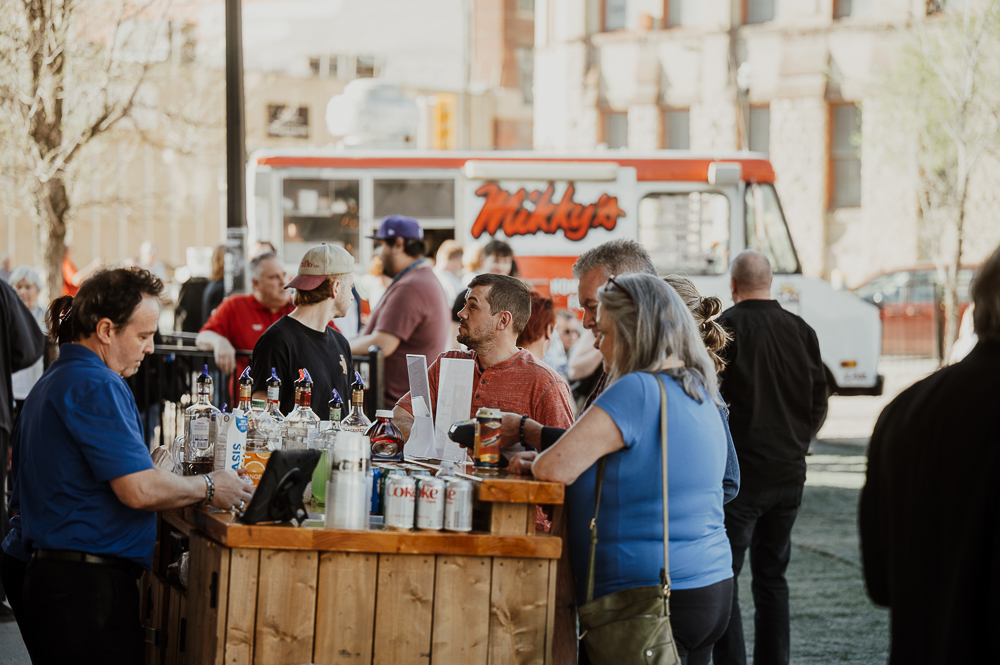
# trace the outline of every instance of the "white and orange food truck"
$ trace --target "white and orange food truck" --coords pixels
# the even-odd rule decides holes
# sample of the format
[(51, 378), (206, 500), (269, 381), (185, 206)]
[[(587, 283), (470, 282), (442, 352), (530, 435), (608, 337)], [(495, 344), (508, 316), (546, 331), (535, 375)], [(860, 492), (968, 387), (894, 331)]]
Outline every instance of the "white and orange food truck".
[(881, 325), (877, 308), (845, 291), (834, 290), (825, 280), (804, 277), (774, 186), (774, 171), (764, 156), (752, 153), (707, 154), (673, 151), (640, 154), (612, 151), (583, 155), (552, 155), (530, 152), (449, 152), (333, 150), (262, 150), (251, 155), (248, 167), (248, 212), (249, 240), (270, 240), (291, 269), (309, 247), (320, 242), (340, 243), (355, 255), (359, 273), (367, 271), (374, 250), (369, 237), (385, 215), (404, 214), (419, 219), (432, 249), (450, 237), (468, 246), (499, 238), (511, 244), (520, 276), (541, 293), (551, 295), (559, 306), (578, 308), (572, 264), (581, 253), (614, 238), (638, 240), (649, 252), (661, 274), (679, 273), (691, 278), (703, 295), (716, 295), (730, 305), (728, 267), (734, 256), (747, 247), (767, 254), (774, 270), (773, 296), (789, 310), (803, 317), (817, 332), (832, 391), (844, 395), (879, 395), (884, 383), (877, 371), (881, 348)]

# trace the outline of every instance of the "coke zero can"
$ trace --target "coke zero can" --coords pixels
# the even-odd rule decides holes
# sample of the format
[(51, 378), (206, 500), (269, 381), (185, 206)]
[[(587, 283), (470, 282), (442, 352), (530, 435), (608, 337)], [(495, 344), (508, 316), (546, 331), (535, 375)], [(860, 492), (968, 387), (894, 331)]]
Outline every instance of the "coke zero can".
[(417, 492), (416, 525), (419, 530), (442, 530), (444, 522), (445, 485), (442, 479), (431, 476), (422, 476), (417, 479)]
[(472, 530), (472, 485), (470, 481), (455, 477), (445, 478), (445, 504), (444, 529), (448, 531), (467, 532)]
[(416, 486), (415, 480), (401, 472), (392, 471), (385, 483), (384, 523), (388, 528), (404, 530), (412, 529), (414, 525)]

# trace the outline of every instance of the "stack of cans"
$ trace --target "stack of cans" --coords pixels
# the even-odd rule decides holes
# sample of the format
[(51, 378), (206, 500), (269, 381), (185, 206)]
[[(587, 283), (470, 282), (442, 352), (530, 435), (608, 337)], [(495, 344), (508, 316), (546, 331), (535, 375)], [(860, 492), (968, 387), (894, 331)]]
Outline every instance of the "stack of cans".
[[(409, 530), (415, 528), (422, 530), (441, 530), (467, 532), (472, 530), (472, 482), (452, 476), (442, 477), (431, 476), (428, 471), (422, 469), (409, 476), (404, 469), (392, 469), (385, 478), (384, 497), (381, 501), (385, 526), (395, 530)], [(375, 492), (373, 488), (373, 508)]]

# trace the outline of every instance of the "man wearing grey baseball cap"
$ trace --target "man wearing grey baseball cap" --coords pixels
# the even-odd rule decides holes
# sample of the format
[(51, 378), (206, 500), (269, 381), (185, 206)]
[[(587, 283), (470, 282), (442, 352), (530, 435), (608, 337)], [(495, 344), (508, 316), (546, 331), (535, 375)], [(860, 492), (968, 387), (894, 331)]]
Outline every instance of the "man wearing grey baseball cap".
[(376, 234), (372, 236), (381, 259), (383, 272), (393, 280), (371, 315), (363, 334), (350, 342), (355, 354), (366, 354), (370, 345), (379, 346), (384, 351), (385, 389), (381, 408), (392, 409), (399, 398), (410, 391), (405, 357), (410, 353), (435, 358), (446, 349), (451, 326), (450, 309), (443, 288), (425, 258), (427, 249), (422, 228), (415, 219), (394, 214), (383, 219)]
[(276, 322), (260, 337), (254, 348), (251, 362), (254, 398), (266, 399), (267, 382), (273, 367), (282, 382), (280, 396), (280, 411), (287, 415), (294, 407), (294, 382), (301, 367), (307, 369), (313, 381), (313, 410), (323, 421), (329, 418), (328, 401), (333, 388), (342, 396), (349, 395), (354, 373), (350, 345), (344, 336), (329, 325), (333, 318), (344, 316), (353, 301), (351, 289), (354, 282), (354, 258), (348, 251), (336, 245), (320, 244), (309, 249), (300, 262), (298, 273), (285, 287), (295, 289), (293, 311)]

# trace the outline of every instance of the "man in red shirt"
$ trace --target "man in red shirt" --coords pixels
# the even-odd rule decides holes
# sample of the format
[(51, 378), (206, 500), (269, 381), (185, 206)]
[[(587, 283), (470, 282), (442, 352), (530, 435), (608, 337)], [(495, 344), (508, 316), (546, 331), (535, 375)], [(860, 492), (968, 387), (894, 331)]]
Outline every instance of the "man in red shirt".
[(373, 239), (377, 241), (384, 274), (394, 279), (373, 312), (362, 335), (351, 340), (351, 351), (357, 355), (366, 355), (371, 344), (380, 347), (384, 353), (385, 388), (382, 403), (385, 408), (392, 408), (398, 399), (408, 392), (409, 385), (406, 361), (407, 354), (423, 355), (429, 358), (434, 357), (446, 349), (450, 328), (450, 312), (443, 288), (425, 258), (426, 250), (423, 231), (416, 220), (395, 214), (384, 219)]
[(264, 331), (283, 316), (291, 312), (294, 308), (284, 287), (287, 280), (284, 267), (273, 252), (257, 255), (249, 264), (249, 270), (252, 280), (252, 294), (233, 294), (217, 307), (196, 337), (196, 344), (199, 349), (214, 351), (216, 365), (225, 373), (239, 376), (249, 363), (246, 357), (236, 358), (236, 350), (251, 351)]
[[(516, 340), (529, 319), (531, 310), (530, 291), (524, 283), (513, 277), (485, 273), (475, 277), (470, 283), (466, 305), (459, 313), (460, 322), (458, 341), (469, 347), (470, 351), (449, 351), (440, 355), (428, 369), (432, 414), (436, 411), (441, 358), (464, 358), (476, 361), (473, 378), (473, 394), (470, 417), (481, 407), (496, 408), (506, 412), (524, 414), (545, 426), (569, 429), (573, 422), (572, 402), (568, 387), (558, 374), (527, 351), (516, 346)], [(393, 420), (407, 438), (413, 422), (410, 396), (407, 392), (395, 406)]]

